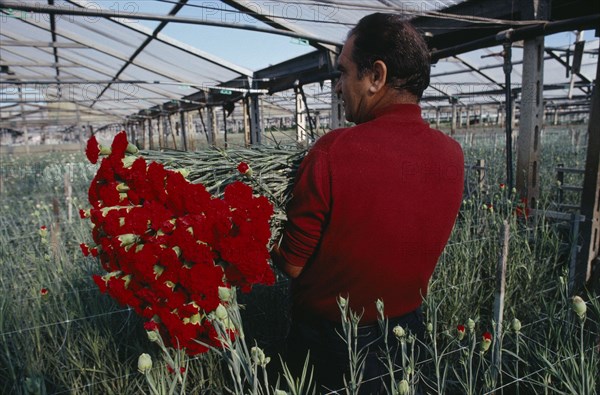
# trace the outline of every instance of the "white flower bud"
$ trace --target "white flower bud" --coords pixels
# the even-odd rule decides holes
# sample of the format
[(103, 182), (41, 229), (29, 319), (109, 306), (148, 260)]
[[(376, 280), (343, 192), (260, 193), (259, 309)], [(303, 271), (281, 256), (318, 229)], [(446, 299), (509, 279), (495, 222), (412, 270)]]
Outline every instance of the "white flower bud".
[(406, 335), (406, 333), (402, 326), (398, 325), (393, 328), (393, 332), (397, 339), (403, 339)]
[(143, 353), (139, 356), (138, 361), (138, 370), (139, 372), (144, 374), (148, 372), (152, 369), (152, 365), (153, 365), (151, 356), (147, 353)]
[(430, 321), (428, 324), (427, 322), (426, 329), (427, 333), (432, 333), (433, 331), (433, 325)]
[[(157, 332), (155, 331), (146, 331), (148, 338), (151, 342), (157, 342), (159, 341), (159, 337)], [(142, 355), (144, 355), (143, 353)]]
[(221, 304), (220, 303), (215, 311), (215, 316), (220, 320), (225, 320), (228, 316), (228, 314), (226, 308)]
[(231, 300), (232, 292), (231, 294), (231, 289), (227, 287), (218, 287), (218, 295), (221, 302), (228, 302)]
[(516, 318), (514, 318), (512, 322), (512, 328), (514, 332), (520, 332), (522, 326), (520, 320), (519, 320)]
[(255, 346), (251, 348), (251, 356), (253, 360), (258, 366), (265, 367), (270, 361), (270, 357), (266, 357), (263, 351), (263, 350), (256, 346)]
[(475, 327), (475, 323), (470, 317), (467, 322), (467, 327), (471, 333), (474, 329)]
[(397, 390), (397, 394), (400, 395), (404, 395), (409, 394), (410, 389), (409, 384), (407, 380), (404, 379), (398, 382)]
[(585, 301), (580, 297), (579, 296), (575, 296), (572, 300), (573, 309), (580, 319), (584, 319), (586, 314), (587, 308)]

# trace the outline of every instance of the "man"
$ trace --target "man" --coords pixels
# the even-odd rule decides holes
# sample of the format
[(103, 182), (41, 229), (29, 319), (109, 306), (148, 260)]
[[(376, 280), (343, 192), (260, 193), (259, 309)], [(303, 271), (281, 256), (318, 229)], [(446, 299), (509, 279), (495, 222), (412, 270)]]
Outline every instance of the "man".
[(376, 355), (383, 341), (377, 325), (376, 299), (383, 299), (391, 330), (397, 324), (421, 337), (425, 329), (420, 306), (438, 259), (448, 239), (462, 200), (464, 163), (460, 145), (439, 131), (431, 129), (422, 118), (418, 102), (429, 83), (430, 57), (426, 43), (416, 30), (399, 16), (378, 13), (364, 17), (350, 32), (338, 60), (341, 75), (335, 89), (342, 96), (347, 120), (356, 123), (354, 127), (334, 130), (320, 138), (311, 149), (300, 166), (287, 212), (288, 220), (279, 246), (272, 250), (272, 260), (292, 278), (292, 323), (288, 344), (288, 363), (294, 368), (301, 367), (309, 349), (320, 391), (341, 389), (344, 385), (343, 374), (347, 377), (348, 361), (347, 345), (339, 337), (341, 315), (337, 303), (338, 296), (348, 297), (351, 309), (363, 314), (359, 334), (361, 345), (377, 339), (370, 347), (361, 393), (383, 393), (381, 375), (387, 371)]

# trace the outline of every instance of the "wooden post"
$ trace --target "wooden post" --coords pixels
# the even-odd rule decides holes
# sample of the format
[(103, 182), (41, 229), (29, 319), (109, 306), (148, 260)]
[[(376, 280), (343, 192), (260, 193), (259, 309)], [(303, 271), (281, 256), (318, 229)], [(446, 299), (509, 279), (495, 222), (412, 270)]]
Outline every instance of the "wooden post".
[(72, 184), (73, 168), (72, 163), (67, 163), (67, 170), (64, 176), (65, 198), (65, 203), (67, 207), (67, 215), (68, 223), (72, 223), (72, 207), (73, 209), (72, 200)]
[(457, 119), (456, 121), (457, 115), (457, 110), (456, 106), (457, 102), (457, 99), (453, 98), (451, 98), (452, 111), (451, 126), (450, 134), (453, 135), (456, 133), (456, 127)]
[[(600, 277), (600, 269), (596, 267), (592, 278), (593, 262), (598, 260), (600, 252), (600, 90), (596, 84), (593, 91), (588, 124), (588, 141), (583, 188), (581, 203), (581, 214), (585, 216), (585, 221), (581, 226), (581, 233), (583, 237), (583, 242), (580, 258), (577, 263), (576, 270), (576, 287), (582, 286), (589, 280), (598, 281)], [(600, 80), (600, 62), (597, 62), (596, 81)]]
[(164, 123), (163, 118), (161, 113), (158, 117), (157, 125), (158, 127), (158, 138), (159, 150), (163, 148), (164, 144), (163, 142), (164, 130)]
[(502, 249), (499, 261), (496, 270), (496, 285), (493, 310), (495, 330), (495, 336), (492, 353), (492, 374), (495, 381), (501, 369), (502, 361), (501, 347), (502, 343), (503, 319), (504, 302), (506, 282), (506, 271), (509, 249), (509, 227), (508, 223), (505, 219), (503, 222), (503, 234), (501, 242)]
[(179, 112), (180, 123), (181, 141), (183, 150), (186, 151), (188, 150), (188, 145), (187, 138), (186, 125), (185, 113), (181, 108)]
[(544, 48), (544, 37), (540, 37), (525, 41), (523, 71), (523, 85), (521, 105), (521, 120), (520, 118), (517, 155), (516, 186), (520, 196), (525, 197), (530, 207), (535, 209), (539, 194), (539, 164), (541, 140), (540, 135), (543, 124), (543, 91), (541, 87), (543, 83), (543, 64)]
[(484, 191), (485, 185), (485, 175), (486, 177), (485, 161), (484, 159), (480, 159), (476, 161), (475, 168), (477, 169), (478, 181), (478, 187), (480, 192)]
[(557, 203), (559, 206), (563, 203), (564, 197), (564, 192), (563, 188), (564, 182), (564, 171), (561, 169), (565, 166), (563, 165), (565, 164), (559, 163), (556, 168), (556, 176), (557, 192), (558, 190), (557, 197)]
[[(248, 147), (251, 143), (251, 133), (250, 128), (251, 130), (249, 111), (248, 98), (246, 98), (242, 100), (243, 106), (243, 112), (244, 134), (244, 143), (245, 147)], [(225, 118), (225, 110), (223, 110), (224, 116)]]
[(331, 108), (330, 125), (330, 129), (332, 130), (343, 127), (345, 118), (344, 109), (342, 100), (341, 96), (336, 92), (335, 87), (338, 81), (339, 80), (335, 79), (331, 81), (332, 86), (331, 97)]

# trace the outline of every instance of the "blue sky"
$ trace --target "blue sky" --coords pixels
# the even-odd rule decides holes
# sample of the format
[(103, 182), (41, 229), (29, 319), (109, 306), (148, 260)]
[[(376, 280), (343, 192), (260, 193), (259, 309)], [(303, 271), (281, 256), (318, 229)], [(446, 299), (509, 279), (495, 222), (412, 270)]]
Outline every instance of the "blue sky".
[[(177, 40), (252, 70), (257, 70), (284, 60), (310, 52), (315, 49), (311, 46), (299, 44), (294, 38), (244, 30), (207, 26), (176, 23), (170, 23), (160, 32)], [(263, 27), (270, 27), (248, 16), (241, 14), (219, 1), (192, 1), (176, 15), (180, 17), (190, 17), (221, 22), (244, 24)], [(169, 2), (145, 0), (147, 1), (107, 0), (97, 3), (104, 8), (119, 9), (124, 16), (138, 12), (165, 15), (173, 8), (174, 4)], [(158, 22), (141, 20), (141, 24), (152, 29), (157, 26)], [(190, 7), (190, 5), (197, 6), (203, 7)]]

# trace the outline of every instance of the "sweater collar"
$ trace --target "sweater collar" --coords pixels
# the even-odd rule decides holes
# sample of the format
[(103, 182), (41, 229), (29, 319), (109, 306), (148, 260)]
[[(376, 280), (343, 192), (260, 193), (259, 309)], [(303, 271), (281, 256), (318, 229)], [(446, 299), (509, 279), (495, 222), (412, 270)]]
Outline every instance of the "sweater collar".
[(403, 103), (401, 104), (393, 104), (385, 107), (381, 109), (375, 113), (375, 118), (377, 118), (388, 115), (401, 116), (403, 120), (408, 122), (413, 121), (422, 121), (421, 111), (421, 107), (417, 104), (409, 104)]

